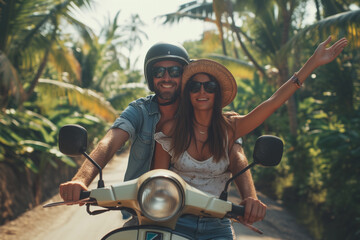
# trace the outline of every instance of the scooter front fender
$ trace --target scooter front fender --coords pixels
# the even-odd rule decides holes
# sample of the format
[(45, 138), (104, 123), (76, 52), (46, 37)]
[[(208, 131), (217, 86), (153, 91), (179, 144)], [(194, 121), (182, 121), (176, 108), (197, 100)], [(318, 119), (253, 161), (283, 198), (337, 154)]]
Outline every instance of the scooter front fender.
[(192, 240), (192, 238), (184, 234), (176, 232), (176, 231), (169, 228), (156, 226), (148, 226), (145, 225), (141, 226), (135, 226), (120, 228), (112, 231), (102, 238), (102, 240)]

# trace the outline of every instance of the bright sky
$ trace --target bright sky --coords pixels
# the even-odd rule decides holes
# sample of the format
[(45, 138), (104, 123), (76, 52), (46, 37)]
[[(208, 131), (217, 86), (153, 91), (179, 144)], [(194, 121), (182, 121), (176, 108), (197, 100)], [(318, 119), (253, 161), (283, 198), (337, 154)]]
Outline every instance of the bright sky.
[(158, 18), (155, 22), (154, 18), (167, 13), (175, 12), (181, 4), (192, 1), (190, 0), (112, 0), (95, 0), (96, 5), (91, 12), (86, 12), (85, 16), (86, 22), (89, 26), (93, 27), (96, 32), (100, 29), (100, 23), (107, 21), (110, 15), (111, 21), (120, 9), (120, 14), (119, 16), (120, 22), (129, 20), (132, 14), (139, 14), (140, 18), (146, 25), (143, 30), (148, 35), (148, 39), (143, 39), (143, 46), (138, 49), (138, 53), (133, 53), (139, 57), (137, 65), (139, 69), (143, 69), (143, 63), (147, 50), (155, 43), (161, 41), (169, 41), (182, 43), (186, 40), (199, 40), (206, 26), (208, 28), (210, 27), (201, 21), (189, 20), (185, 19), (177, 23), (164, 25), (163, 26)]

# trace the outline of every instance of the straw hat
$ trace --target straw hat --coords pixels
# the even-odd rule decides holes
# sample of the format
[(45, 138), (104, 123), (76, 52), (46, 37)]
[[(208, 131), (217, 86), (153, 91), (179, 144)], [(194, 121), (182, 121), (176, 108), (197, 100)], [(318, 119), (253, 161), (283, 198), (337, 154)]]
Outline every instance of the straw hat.
[(183, 92), (187, 82), (194, 75), (198, 73), (206, 73), (211, 75), (215, 77), (220, 86), (222, 99), (222, 107), (224, 107), (231, 103), (235, 97), (237, 93), (237, 87), (236, 82), (233, 76), (229, 70), (224, 66), (212, 60), (206, 59), (200, 59), (191, 62), (186, 67), (185, 65), (184, 71), (182, 77), (182, 92)]

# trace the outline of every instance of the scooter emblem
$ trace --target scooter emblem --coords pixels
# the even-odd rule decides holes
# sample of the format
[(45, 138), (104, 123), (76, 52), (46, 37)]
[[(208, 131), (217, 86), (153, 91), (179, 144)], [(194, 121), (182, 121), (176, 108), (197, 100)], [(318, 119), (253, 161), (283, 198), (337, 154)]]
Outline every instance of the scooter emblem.
[(146, 235), (145, 240), (163, 240), (163, 234), (158, 232), (146, 232)]

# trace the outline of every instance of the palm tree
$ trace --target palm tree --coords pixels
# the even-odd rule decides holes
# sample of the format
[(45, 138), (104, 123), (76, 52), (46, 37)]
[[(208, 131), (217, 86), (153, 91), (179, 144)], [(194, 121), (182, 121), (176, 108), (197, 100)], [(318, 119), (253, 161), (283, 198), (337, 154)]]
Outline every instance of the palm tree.
[[(273, 88), (287, 80), (293, 72), (297, 70), (305, 59), (313, 53), (313, 48), (330, 34), (337, 38), (344, 36), (348, 38), (350, 43), (342, 56), (332, 63), (317, 70), (315, 74), (322, 73), (313, 81), (309, 81), (294, 97), (307, 99), (297, 103), (294, 98), (287, 102), (287, 110), (291, 134), (284, 133), (283, 137), (287, 140), (288, 147), (286, 167), (290, 171), (285, 174), (292, 177), (291, 181), (283, 177), (291, 186), (291, 194), (301, 196), (308, 200), (308, 205), (316, 205), (318, 212), (323, 213), (330, 209), (335, 221), (354, 224), (346, 226), (344, 233), (337, 230), (341, 237), (350, 239), (357, 238), (359, 229), (356, 225), (359, 212), (357, 207), (358, 199), (353, 196), (359, 196), (359, 190), (353, 186), (359, 184), (358, 161), (359, 157), (358, 136), (355, 132), (359, 132), (358, 117), (359, 102), (355, 100), (359, 93), (358, 50), (360, 46), (360, 9), (350, 10), (350, 4), (355, 3), (359, 7), (359, 1), (315, 1), (318, 11), (314, 23), (306, 26), (302, 23), (308, 1), (258, 0), (249, 1), (237, 0), (233, 6), (227, 8), (230, 12), (224, 13), (222, 26), (235, 34), (245, 56), (244, 60), (250, 60), (259, 73), (263, 69), (274, 69), (263, 74), (263, 79), (271, 84)], [(190, 7), (185, 10), (166, 15), (167, 23), (172, 18), (178, 20), (184, 17), (196, 18)], [(251, 101), (251, 99), (241, 100), (236, 99), (233, 104), (235, 108), (242, 103)], [(279, 129), (284, 121), (282, 117), (277, 117), (275, 127)], [(240, 85), (247, 90), (256, 84), (243, 85), (248, 80), (242, 80)], [(197, 18), (203, 21), (214, 22), (214, 18), (208, 19), (202, 16)], [(316, 93), (317, 99), (309, 97), (309, 90)], [(190, 6), (200, 8), (202, 4), (198, 1)], [(350, 206), (348, 212), (344, 212), (343, 205)], [(300, 118), (302, 128), (296, 127)], [(275, 75), (276, 82), (271, 78), (270, 73)], [(280, 171), (274, 178), (284, 174)], [(305, 121), (297, 116), (304, 116)], [(230, 20), (224, 20), (225, 15)], [(298, 104), (301, 108), (298, 114)], [(317, 197), (317, 202), (312, 201)], [(255, 83), (256, 78), (251, 80)], [(254, 60), (258, 63), (257, 67)]]
[(62, 104), (65, 97), (67, 105), (78, 106), (85, 112), (90, 112), (95, 115), (103, 119), (108, 122), (113, 122), (116, 118), (118, 114), (117, 112), (104, 97), (93, 91), (89, 89), (85, 89), (68, 83), (46, 79), (40, 79), (36, 89), (42, 102), (48, 102), (47, 106), (43, 106), (42, 109), (48, 109), (49, 111), (57, 105)]
[[(289, 66), (289, 44), (293, 42), (292, 38), (296, 38), (302, 34), (295, 34), (295, 31), (299, 31), (292, 23), (296, 12), (295, 10), (301, 6), (299, 1), (287, 0), (289, 1), (277, 1), (257, 0), (255, 1), (236, 1), (234, 5), (229, 1), (223, 1), (223, 6), (219, 7), (220, 1), (213, 1), (213, 10), (218, 10), (215, 14), (215, 19), (210, 17), (211, 13), (210, 3), (205, 1), (195, 1), (188, 4), (181, 5), (177, 12), (164, 15), (165, 19), (164, 23), (172, 23), (186, 17), (203, 21), (216, 23), (218, 27), (225, 27), (234, 32), (241, 47), (246, 57), (262, 75), (266, 78), (268, 77), (266, 72), (264, 66), (270, 64), (272, 69), (276, 68), (278, 75), (277, 85), (279, 86), (289, 78), (289, 68), (296, 69), (298, 65)], [(358, 10), (354, 11), (348, 12), (342, 15), (322, 20), (318, 26), (334, 25), (335, 21), (341, 28), (347, 27), (355, 30), (359, 28), (359, 15)], [(297, 131), (296, 104), (293, 96), (287, 103), (290, 131), (293, 136), (297, 136)], [(242, 17), (243, 22), (242, 26), (238, 26), (235, 18), (234, 13)], [(218, 21), (223, 21), (221, 17), (225, 14), (230, 20), (219, 24)], [(350, 33), (355, 31), (351, 31), (346, 35), (354, 40), (358, 40)], [(312, 26), (307, 28), (306, 32), (315, 29), (316, 23)], [(316, 28), (326, 32), (326, 27), (322, 28)], [(224, 30), (219, 30), (221, 36)]]
[(141, 81), (140, 72), (130, 69), (130, 59), (133, 49), (137, 46), (142, 44), (143, 37), (147, 38), (147, 35), (140, 29), (144, 24), (138, 15), (133, 15), (130, 22), (126, 22), (120, 25), (119, 22), (120, 11), (118, 11), (113, 19), (107, 18), (104, 26), (102, 26), (99, 36), (91, 35), (86, 35), (89, 37), (83, 37), (74, 44), (72, 48), (75, 56), (79, 63), (82, 70), (80, 87), (89, 88), (103, 93), (106, 98), (113, 97), (116, 91), (120, 90), (119, 86), (126, 83), (137, 82)]
[(148, 39), (148, 37), (146, 33), (140, 28), (146, 25), (145, 24), (140, 18), (138, 14), (132, 14), (129, 22), (125, 22), (123, 29), (122, 29), (125, 36), (125, 38), (122, 45), (128, 52), (128, 62), (126, 66), (126, 69), (133, 69), (133, 66), (135, 66), (137, 60), (133, 63), (130, 62), (131, 56), (135, 47), (140, 45), (141, 46), (143, 42), (143, 38)]
[(125, 56), (118, 51), (117, 45), (121, 45), (121, 27), (118, 23), (119, 12), (115, 15), (114, 19), (107, 19), (106, 24), (101, 29), (99, 36), (94, 34), (90, 34), (86, 31), (82, 31), (82, 38), (77, 41), (72, 48), (73, 51), (76, 58), (80, 64), (81, 72), (81, 81), (79, 85), (84, 88), (90, 88), (95, 90), (101, 92), (101, 86), (103, 83), (105, 78), (110, 74), (117, 71), (123, 71), (124, 68), (119, 63), (126, 60)]
[[(62, 1), (58, 0), (49, 1), (31, 0), (16, 1), (10, 0), (0, 1), (0, 87), (1, 91), (0, 104), (0, 136), (0, 161), (11, 167), (15, 171), (22, 171), (33, 172), (38, 180), (28, 188), (35, 188), (34, 196), (38, 204), (41, 199), (41, 187), (40, 180), (42, 175), (48, 166), (56, 167), (59, 159), (72, 166), (76, 165), (71, 159), (62, 157), (56, 149), (57, 141), (56, 134), (58, 129), (55, 123), (49, 120), (49, 115), (43, 116), (37, 113), (42, 112), (41, 105), (46, 106), (59, 100), (53, 96), (46, 101), (37, 105), (35, 98), (41, 94), (34, 95), (35, 88), (38, 94), (41, 88), (37, 88), (42, 81), (40, 78), (46, 69), (54, 69), (59, 73), (66, 72), (70, 74), (70, 79), (80, 80), (81, 73), (78, 62), (66, 45), (61, 26), (66, 21), (82, 29), (87, 28), (71, 16), (70, 13), (72, 6), (85, 7), (89, 6), (91, 0)], [(116, 116), (116, 112), (99, 98), (95, 98), (93, 92), (84, 92), (98, 103), (93, 109), (101, 110), (104, 119), (113, 120)], [(72, 122), (82, 122), (89, 125), (95, 124), (99, 127), (105, 124), (95, 117), (85, 119), (81, 113), (66, 119)], [(79, 100), (79, 94), (67, 90), (67, 96), (76, 96), (75, 101)], [(63, 114), (62, 123), (66, 123), (65, 119), (64, 108), (56, 114)]]
[[(75, 60), (70, 52), (66, 51), (59, 38), (59, 34), (61, 30), (59, 27), (62, 21), (66, 21), (77, 26), (85, 27), (69, 14), (72, 4), (81, 7), (86, 7), (90, 5), (91, 0), (62, 1), (58, 0), (46, 1), (37, 0), (33, 1), (28, 0), (20, 1), (4, 0), (0, 5), (0, 29), (1, 33), (0, 40), (0, 52), (1, 66), (4, 62), (7, 67), (0, 72), (2, 86), (6, 94), (2, 97), (1, 106), (2, 110), (10, 101), (14, 95), (19, 104), (27, 100), (33, 92), (48, 62), (52, 62), (56, 68), (67, 71), (78, 78), (80, 75), (74, 64), (68, 64), (60, 65), (58, 61), (52, 61), (61, 58), (66, 59), (71, 62)], [(10, 69), (12, 74), (8, 74)]]

